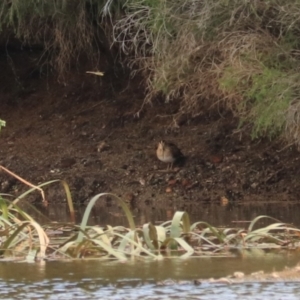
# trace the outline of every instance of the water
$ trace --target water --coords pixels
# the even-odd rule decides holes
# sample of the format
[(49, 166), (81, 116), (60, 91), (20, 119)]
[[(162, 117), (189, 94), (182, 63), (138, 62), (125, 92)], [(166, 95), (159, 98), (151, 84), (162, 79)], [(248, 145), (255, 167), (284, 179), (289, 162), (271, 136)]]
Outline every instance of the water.
[(95, 299), (128, 300), (140, 300), (138, 299), (153, 300), (186, 299), (217, 300), (221, 298), (230, 300), (233, 299), (271, 299), (273, 300), (282, 299), (286, 300), (299, 299), (300, 295), (300, 288), (299, 283), (290, 282), (286, 283), (260, 283), (236, 284), (230, 285), (220, 284), (204, 283), (197, 287), (191, 283), (186, 283), (168, 286), (162, 286), (151, 283), (147, 283), (143, 284), (123, 281), (115, 285), (109, 284), (105, 285), (97, 280), (89, 279), (80, 284), (57, 279), (49, 281), (43, 281), (34, 284), (28, 285), (11, 281), (6, 283), (0, 281), (0, 299), (51, 299), (55, 300), (62, 299), (66, 300), (79, 299), (91, 300)]
[[(300, 299), (300, 287), (299, 282), (254, 282), (248, 282), (237, 284), (212, 283), (204, 279), (225, 277), (238, 271), (248, 274), (262, 270), (266, 272), (281, 271), (286, 266), (295, 266), (299, 261), (299, 253), (278, 250), (265, 252), (258, 249), (241, 251), (231, 258), (191, 258), (186, 260), (176, 259), (166, 259), (162, 261), (131, 261), (124, 263), (113, 261), (100, 262), (96, 260), (72, 261), (63, 262), (53, 261), (32, 264), (24, 263), (0, 262), (0, 299), (137, 299), (218, 299), (222, 298), (227, 299)], [(265, 214), (299, 226), (300, 205), (291, 203), (280, 204), (271, 204), (254, 203), (245, 205), (225, 206), (200, 204), (197, 208), (187, 207), (192, 221), (203, 220), (217, 226), (240, 226), (240, 223), (232, 223), (232, 221), (249, 221), (259, 215)], [(92, 210), (90, 224), (127, 225), (127, 221), (120, 208), (103, 204)], [(155, 222), (170, 220), (179, 206), (173, 204), (166, 207), (144, 210), (133, 208), (136, 224), (143, 224), (150, 221)], [(66, 206), (51, 205), (44, 213), (53, 220), (65, 222), (70, 220)], [(77, 209), (77, 223), (81, 220), (85, 207)], [(193, 284), (195, 279), (201, 279), (200, 285)]]
[(204, 281), (199, 285), (194, 284), (193, 280), (201, 278), (205, 279), (225, 276), (237, 271), (249, 273), (264, 269), (269, 272), (282, 270), (286, 266), (293, 266), (299, 259), (299, 255), (291, 253), (282, 254), (274, 252), (270, 252), (263, 255), (246, 255), (233, 258), (194, 258), (185, 260), (177, 259), (168, 259), (161, 261), (131, 261), (124, 263), (113, 261), (100, 262), (96, 260), (74, 261), (63, 262), (53, 261), (32, 264), (4, 262), (0, 262), (0, 299), (122, 299), (216, 299), (221, 296), (225, 299), (268, 299), (298, 299), (300, 295), (300, 287), (298, 282), (251, 282), (240, 284), (233, 284), (211, 283)]

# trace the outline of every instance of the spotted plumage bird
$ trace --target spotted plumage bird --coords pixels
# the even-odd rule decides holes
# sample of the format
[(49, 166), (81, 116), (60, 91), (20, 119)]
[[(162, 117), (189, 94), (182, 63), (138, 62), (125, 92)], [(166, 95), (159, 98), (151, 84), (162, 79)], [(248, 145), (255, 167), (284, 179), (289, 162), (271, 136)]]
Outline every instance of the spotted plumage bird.
[(157, 151), (156, 149), (157, 158), (162, 161), (169, 164), (167, 169), (171, 168), (172, 170), (173, 164), (174, 162), (184, 158), (184, 156), (181, 151), (175, 144), (161, 140), (158, 144)]

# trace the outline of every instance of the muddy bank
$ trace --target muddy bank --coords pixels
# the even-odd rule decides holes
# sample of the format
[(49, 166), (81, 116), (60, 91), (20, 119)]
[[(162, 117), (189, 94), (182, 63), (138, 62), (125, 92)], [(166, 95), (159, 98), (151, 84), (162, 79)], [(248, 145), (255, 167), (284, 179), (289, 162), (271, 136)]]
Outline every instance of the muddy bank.
[[(221, 198), (225, 197), (231, 204), (237, 201), (298, 201), (300, 192), (300, 170), (299, 153), (294, 149), (278, 141), (260, 140), (250, 140), (248, 133), (237, 130), (237, 121), (230, 113), (206, 112), (196, 119), (183, 119), (180, 126), (172, 126), (172, 115), (178, 111), (177, 103), (165, 103), (158, 99), (151, 105), (146, 105), (139, 117), (135, 115), (143, 103), (144, 93), (143, 87), (137, 78), (133, 80), (126, 76), (116, 78), (94, 77), (84, 73), (88, 66), (70, 74), (67, 86), (57, 82), (54, 75), (41, 76), (30, 76), (24, 58), (17, 55), (13, 57), (19, 76), (16, 80), (9, 65), (2, 59), (1, 65), (6, 76), (1, 76), (1, 90), (0, 117), (7, 121), (7, 127), (2, 130), (0, 137), (0, 164), (35, 184), (54, 179), (64, 179), (70, 184), (74, 202), (85, 203), (92, 196), (101, 192), (114, 192), (136, 206), (156, 207), (157, 203), (171, 203), (176, 200), (176, 209), (184, 209), (189, 205), (200, 205), (204, 202), (222, 203)], [(171, 172), (165, 172), (166, 165), (155, 157), (156, 143), (162, 139), (169, 140), (176, 144), (187, 157), (185, 165), (176, 168)], [(0, 172), (1, 193), (19, 194), (27, 188), (7, 174)], [(56, 185), (46, 189), (49, 204), (65, 200), (60, 186)], [(37, 193), (29, 197), (31, 201), (40, 202), (42, 197)]]

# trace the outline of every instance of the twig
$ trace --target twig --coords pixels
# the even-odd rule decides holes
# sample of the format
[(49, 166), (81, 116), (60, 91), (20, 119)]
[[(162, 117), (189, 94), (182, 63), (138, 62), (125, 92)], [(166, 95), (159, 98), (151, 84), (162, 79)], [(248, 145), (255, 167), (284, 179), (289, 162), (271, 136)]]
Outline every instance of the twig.
[(20, 181), (27, 185), (40, 191), (43, 199), (43, 203), (47, 203), (46, 199), (45, 198), (44, 192), (41, 188), (37, 186), (32, 184), (19, 176), (10, 171), (4, 167), (0, 165), (0, 168), (4, 171), (11, 175), (12, 176), (16, 178)]

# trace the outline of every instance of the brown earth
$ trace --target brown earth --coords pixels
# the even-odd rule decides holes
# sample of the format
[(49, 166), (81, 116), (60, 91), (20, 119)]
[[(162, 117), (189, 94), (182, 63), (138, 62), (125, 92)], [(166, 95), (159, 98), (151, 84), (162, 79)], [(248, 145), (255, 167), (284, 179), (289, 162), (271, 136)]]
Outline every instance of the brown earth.
[[(160, 100), (153, 101), (152, 105), (146, 105), (138, 118), (135, 114), (141, 107), (145, 93), (143, 86), (137, 78), (131, 79), (123, 74), (114, 77), (109, 75), (99, 77), (84, 73), (93, 68), (86, 65), (69, 73), (67, 84), (59, 83), (54, 75), (41, 75), (32, 67), (34, 54), (25, 52), (23, 53), (0, 54), (0, 64), (2, 72), (0, 76), (0, 118), (6, 120), (7, 125), (0, 133), (0, 164), (29, 181), (36, 184), (55, 179), (65, 179), (71, 188), (73, 200), (81, 203), (89, 200), (91, 196), (101, 192), (113, 192), (138, 207), (146, 206), (152, 207), (177, 200), (175, 209), (185, 209), (190, 210), (204, 202), (225, 202), (262, 200), (269, 201), (298, 201), (300, 192), (300, 167), (299, 154), (294, 148), (277, 141), (261, 140), (251, 140), (247, 131), (236, 130), (238, 121), (229, 113), (219, 112), (203, 112), (200, 117), (181, 119), (180, 126), (175, 129), (172, 116), (179, 110), (178, 102), (166, 103)], [(172, 172), (166, 172), (166, 165), (158, 160), (155, 155), (155, 147), (160, 138), (174, 142), (187, 157), (185, 165), (175, 167)], [(29, 188), (2, 171), (0, 175), (1, 192), (17, 195)], [(64, 198), (61, 186), (53, 184), (46, 193), (49, 203), (62, 202)], [(36, 202), (41, 202), (40, 193), (35, 193), (30, 199)]]

